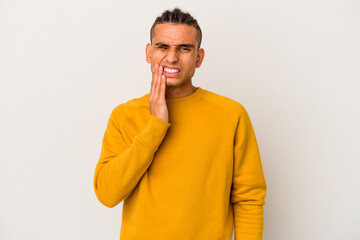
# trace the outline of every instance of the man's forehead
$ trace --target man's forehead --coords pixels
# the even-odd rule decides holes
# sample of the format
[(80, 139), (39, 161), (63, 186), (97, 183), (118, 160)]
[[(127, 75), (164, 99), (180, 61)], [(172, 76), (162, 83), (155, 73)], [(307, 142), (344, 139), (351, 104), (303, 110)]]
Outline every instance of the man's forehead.
[(195, 44), (197, 40), (196, 39), (196, 35), (197, 33), (195, 28), (191, 26), (184, 24), (163, 23), (161, 24), (157, 24), (154, 29), (153, 41), (155, 44), (160, 42), (163, 43), (170, 45), (189, 44)]

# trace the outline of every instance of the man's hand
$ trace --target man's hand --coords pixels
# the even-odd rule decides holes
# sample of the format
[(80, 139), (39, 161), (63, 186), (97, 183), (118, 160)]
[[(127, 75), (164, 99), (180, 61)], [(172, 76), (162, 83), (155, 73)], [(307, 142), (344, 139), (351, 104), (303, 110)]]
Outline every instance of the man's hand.
[(148, 99), (149, 103), (150, 111), (151, 114), (166, 122), (169, 122), (168, 110), (165, 97), (166, 83), (165, 75), (161, 74), (163, 73), (163, 67), (156, 63), (153, 69), (152, 74), (152, 78), (150, 94)]

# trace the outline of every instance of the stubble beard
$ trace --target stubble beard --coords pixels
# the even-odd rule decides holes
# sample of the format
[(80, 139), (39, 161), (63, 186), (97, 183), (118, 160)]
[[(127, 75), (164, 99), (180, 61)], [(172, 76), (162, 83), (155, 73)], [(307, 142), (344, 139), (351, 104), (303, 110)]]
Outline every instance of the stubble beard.
[(174, 87), (178, 87), (185, 86), (188, 82), (192, 81), (188, 79), (170, 78), (166, 78), (166, 87), (172, 88)]

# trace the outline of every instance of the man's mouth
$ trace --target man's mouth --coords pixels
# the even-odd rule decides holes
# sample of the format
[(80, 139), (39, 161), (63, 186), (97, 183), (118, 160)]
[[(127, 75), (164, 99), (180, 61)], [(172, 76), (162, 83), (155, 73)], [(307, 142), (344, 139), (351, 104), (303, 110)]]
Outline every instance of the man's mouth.
[(175, 68), (164, 67), (164, 72), (171, 73), (176, 73), (180, 72), (180, 70)]
[(180, 69), (168, 67), (164, 67), (163, 71), (164, 75), (169, 77), (174, 76), (176, 76), (180, 74)]

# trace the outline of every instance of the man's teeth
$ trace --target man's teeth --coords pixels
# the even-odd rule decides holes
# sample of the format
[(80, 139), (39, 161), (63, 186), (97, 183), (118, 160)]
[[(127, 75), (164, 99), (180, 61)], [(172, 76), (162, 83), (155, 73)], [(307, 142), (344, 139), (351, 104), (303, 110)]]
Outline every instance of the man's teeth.
[(170, 73), (176, 73), (180, 71), (177, 69), (164, 68), (164, 71)]

